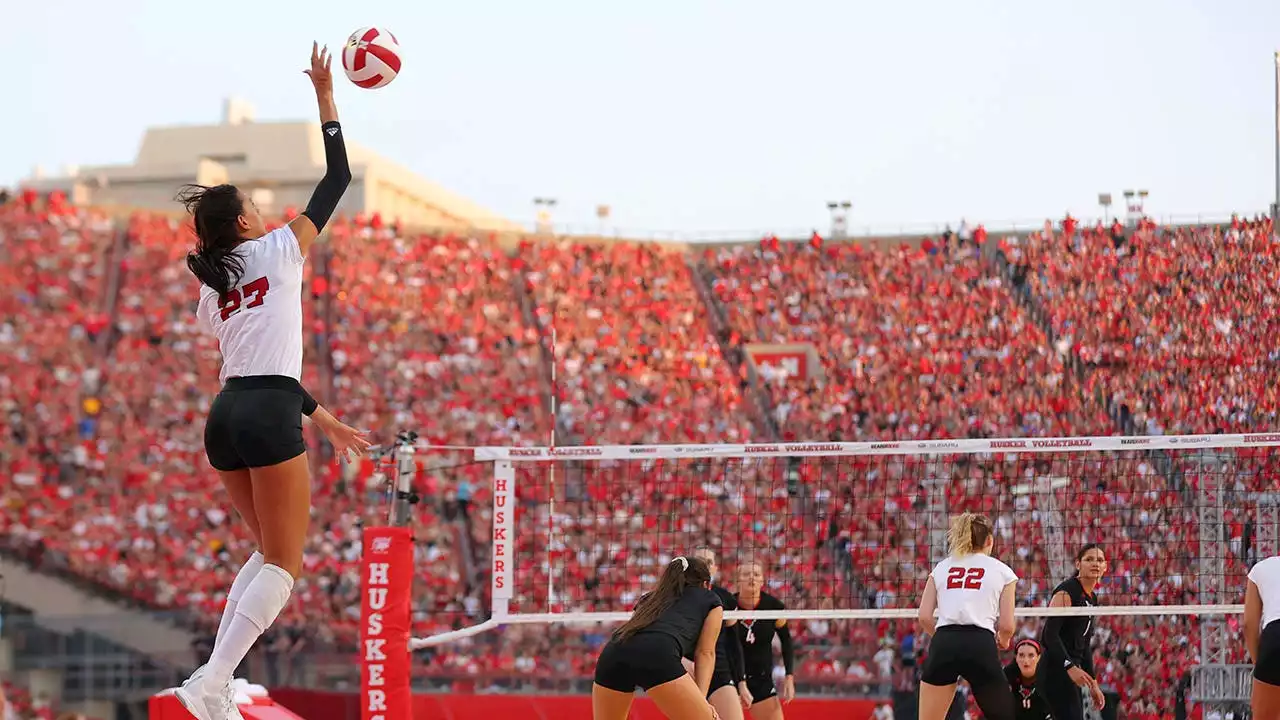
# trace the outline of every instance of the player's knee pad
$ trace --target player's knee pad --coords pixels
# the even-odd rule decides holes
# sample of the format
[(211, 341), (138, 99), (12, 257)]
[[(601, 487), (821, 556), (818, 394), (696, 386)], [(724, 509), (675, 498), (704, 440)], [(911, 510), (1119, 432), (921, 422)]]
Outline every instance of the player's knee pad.
[(294, 582), (290, 574), (276, 565), (265, 564), (246, 589), (236, 608), (236, 614), (246, 617), (263, 632), (271, 626), (289, 599)]

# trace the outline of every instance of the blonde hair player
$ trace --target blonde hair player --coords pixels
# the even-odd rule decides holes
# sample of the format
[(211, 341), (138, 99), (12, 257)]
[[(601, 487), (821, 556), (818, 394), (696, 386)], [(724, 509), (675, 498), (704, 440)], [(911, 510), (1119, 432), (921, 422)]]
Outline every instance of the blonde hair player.
[[(630, 619), (616, 630), (597, 660), (592, 691), (593, 720), (625, 720), (629, 715), (636, 687), (642, 688), (669, 720), (718, 720), (716, 712), (706, 699), (715, 663), (716, 645), (723, 622), (722, 602), (711, 589), (711, 575), (706, 563), (694, 557), (673, 559), (666, 567), (655, 588), (641, 597)], [(692, 678), (686, 671), (681, 660), (691, 657), (696, 661)]]
[[(742, 644), (747, 688), (752, 700), (750, 713), (753, 720), (783, 720), (782, 705), (794, 700), (794, 647), (786, 619), (753, 621), (745, 620), (738, 623), (736, 635)], [(756, 562), (745, 562), (738, 566), (736, 597), (739, 609), (769, 611), (786, 609), (778, 598), (762, 591), (764, 579), (762, 566)], [(772, 642), (775, 634), (780, 642), (786, 677), (780, 692), (775, 686), (773, 680), (774, 660)]]
[(1257, 563), (1249, 572), (1244, 603), (1244, 638), (1247, 651), (1254, 664), (1251, 703), (1252, 716), (1257, 720), (1280, 720), (1280, 556), (1271, 556)]
[(925, 630), (933, 639), (921, 673), (919, 716), (922, 720), (944, 720), (954, 697), (958, 677), (966, 679), (981, 710), (988, 720), (1015, 720), (1015, 709), (998, 650), (1008, 648), (1015, 628), (1014, 606), (1017, 577), (1010, 567), (990, 555), (994, 544), (993, 526), (988, 517), (965, 512), (953, 520), (948, 533), (950, 555), (935, 567), (927, 580), (919, 610), (919, 619)]
[[(721, 720), (744, 720), (744, 709), (751, 707), (753, 699), (746, 683), (743, 649), (735, 630), (730, 629), (736, 624), (737, 620), (727, 620), (717, 642), (715, 667), (709, 691), (708, 700), (716, 710)], [(738, 609), (737, 601), (732, 592), (715, 583), (717, 568), (715, 551), (704, 547), (694, 551), (693, 556), (707, 564), (713, 583), (711, 589), (721, 598), (725, 612)]]

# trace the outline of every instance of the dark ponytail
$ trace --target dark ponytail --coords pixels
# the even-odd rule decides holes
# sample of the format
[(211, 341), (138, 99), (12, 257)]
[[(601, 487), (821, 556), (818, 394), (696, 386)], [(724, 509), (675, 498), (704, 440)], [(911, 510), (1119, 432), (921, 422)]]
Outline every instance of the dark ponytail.
[(197, 240), (195, 251), (187, 254), (187, 266), (196, 278), (222, 296), (227, 295), (239, 282), (245, 270), (244, 260), (235, 250), (242, 240), (237, 223), (240, 216), (244, 214), (244, 204), (235, 185), (225, 184), (209, 187), (193, 184), (183, 185), (176, 197), (192, 216)]
[(619, 642), (627, 640), (637, 632), (653, 623), (681, 597), (687, 588), (707, 585), (711, 579), (708, 565), (702, 560), (695, 557), (677, 557), (668, 564), (655, 589), (641, 597), (630, 619), (613, 633), (614, 639)]

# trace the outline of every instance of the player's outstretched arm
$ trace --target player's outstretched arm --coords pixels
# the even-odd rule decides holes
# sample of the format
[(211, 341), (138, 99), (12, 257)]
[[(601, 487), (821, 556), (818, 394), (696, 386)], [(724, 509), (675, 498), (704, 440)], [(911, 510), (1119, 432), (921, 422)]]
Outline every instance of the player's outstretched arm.
[(288, 224), (298, 240), (300, 250), (303, 256), (307, 255), (312, 244), (332, 215), (351, 180), (351, 174), (342, 131), (334, 102), (332, 73), (330, 68), (332, 59), (326, 47), (322, 49), (314, 42), (309, 70), (304, 71), (310, 78), (315, 90), (319, 109), (326, 162), (326, 173), (318, 184), (305, 210)]

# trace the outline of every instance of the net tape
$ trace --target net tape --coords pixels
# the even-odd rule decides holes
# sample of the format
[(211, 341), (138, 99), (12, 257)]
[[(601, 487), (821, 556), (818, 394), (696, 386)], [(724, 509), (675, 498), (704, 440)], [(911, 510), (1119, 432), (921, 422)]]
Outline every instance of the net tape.
[(824, 442), (790, 443), (660, 445), (619, 445), (544, 447), (478, 447), (474, 449), (475, 460), (484, 461), (543, 462), (563, 460), (591, 461), (705, 457), (712, 458), (867, 456), (884, 455), (937, 455), (960, 454), (1114, 451), (1176, 450), (1190, 451), (1229, 448), (1280, 447), (1280, 433), (1252, 434), (1076, 437), (1072, 438), (969, 439), (873, 442)]

